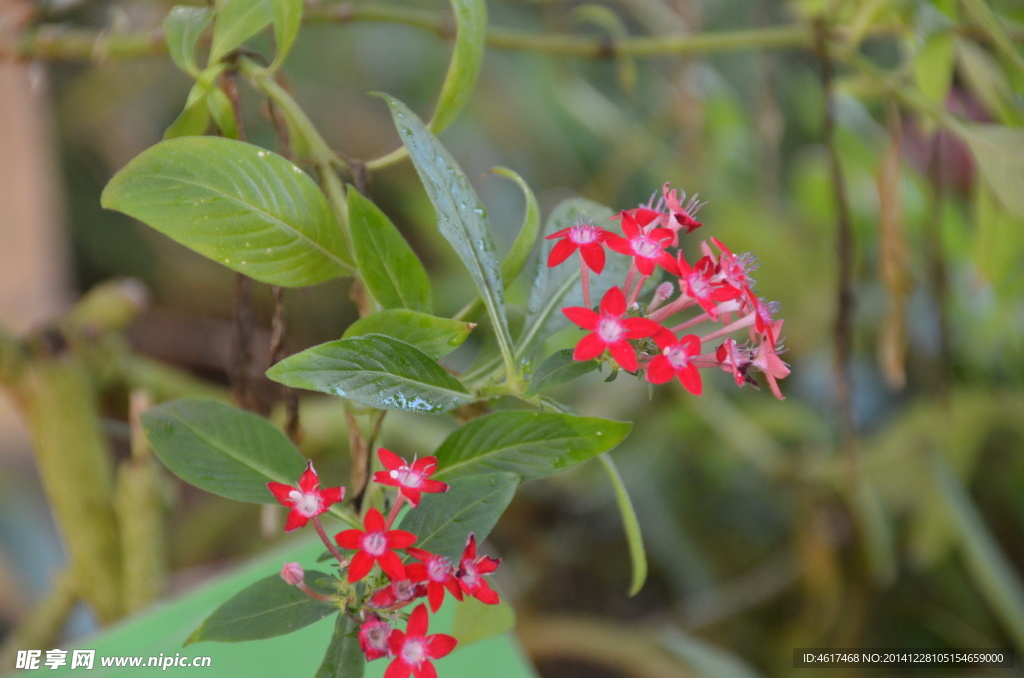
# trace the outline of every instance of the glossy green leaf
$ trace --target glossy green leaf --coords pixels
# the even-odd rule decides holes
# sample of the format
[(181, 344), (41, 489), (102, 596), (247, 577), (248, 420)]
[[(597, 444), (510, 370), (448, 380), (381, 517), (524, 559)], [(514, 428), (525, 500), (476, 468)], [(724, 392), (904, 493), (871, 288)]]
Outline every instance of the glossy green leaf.
[(432, 309), (430, 284), (428, 276), (421, 262), (407, 242), (385, 213), (355, 189), (350, 187), (347, 199), (350, 229), (354, 256), (365, 286), (383, 308), (404, 308), (427, 313)]
[[(241, 591), (222, 605), (196, 628), (185, 644), (205, 641), (230, 642), (265, 639), (287, 634), (310, 625), (338, 611), (338, 605), (314, 600), (298, 588), (286, 583), (276, 572)], [(331, 593), (330, 589), (324, 589), (317, 584), (317, 580), (325, 580), (331, 578), (327, 574), (315, 571), (305, 571), (305, 581), (310, 587), (323, 593)]]
[(437, 213), (439, 230), (452, 246), (468, 270), (489, 314), (502, 353), (506, 358), (506, 363), (511, 364), (511, 338), (509, 334), (501, 273), (485, 210), (465, 175), (448, 152), (427, 129), (419, 118), (401, 102), (387, 95), (381, 95), (387, 101), (397, 127)]
[(472, 402), (473, 398), (457, 379), (421, 350), (405, 342), (379, 334), (347, 338), (318, 345), (282, 360), (267, 371), (268, 378), (288, 386), (329, 393), (380, 409), (430, 413), (444, 412)]
[(432, 358), (437, 359), (446, 355), (462, 344), (473, 328), (473, 324), (439, 317), (404, 309), (390, 309), (374, 313), (359, 319), (347, 328), (344, 334), (344, 338), (373, 334), (382, 334), (415, 346)]
[(517, 411), (502, 411), (483, 416), (462, 426), (446, 438), (435, 452), (439, 469), (435, 477), (446, 479), (502, 471), (515, 473), (525, 480), (551, 475), (586, 461), (615, 447), (625, 438), (632, 427), (629, 423), (549, 412)]
[(142, 416), (143, 429), (157, 457), (174, 473), (187, 482), (206, 491), (238, 501), (258, 503), (276, 503), (266, 486), (268, 481), (294, 484), (305, 468), (305, 460), (281, 431), (260, 416), (215, 401), (199, 399), (180, 399), (149, 408)]
[(521, 229), (501, 267), (502, 280), (507, 287), (521, 272), (534, 248), (538, 237), (540, 224), (540, 209), (535, 196), (524, 180), (516, 173), (508, 168), (496, 167), (491, 171), (513, 180), (519, 187), (523, 193), (526, 204), (524, 219)]
[(217, 0), (216, 5), (216, 19), (211, 47), (210, 62), (212, 64), (219, 61), (230, 52), (258, 33), (274, 20), (273, 0)]
[(430, 123), (430, 129), (436, 134), (445, 129), (464, 107), (470, 96), (479, 73), (485, 49), (487, 18), (487, 8), (484, 0), (450, 0), (456, 21), (456, 37), (452, 58), (438, 100), (434, 115)]
[(213, 137), (187, 137), (163, 141), (141, 153), (113, 177), (102, 193), (102, 206), (124, 212), (199, 253), (258, 280), (280, 286), (301, 286), (315, 284), (346, 273), (344, 240), (337, 221), (327, 201), (311, 178), (281, 156), (242, 142)]
[(599, 363), (595, 360), (579, 361), (573, 359), (573, 349), (563, 349), (550, 356), (535, 370), (524, 396), (531, 397), (554, 386), (570, 382), (597, 369)]
[(276, 45), (277, 49), (272, 69), (278, 68), (283, 62), (289, 52), (301, 26), (303, 9), (303, 0), (272, 0), (273, 6), (273, 26)]
[(648, 571), (648, 565), (641, 531), (638, 519), (627, 490), (615, 465), (608, 455), (601, 455), (599, 459), (609, 479), (613, 486), (628, 546), (632, 568), (632, 575), (629, 595), (634, 596), (639, 592), (645, 583)]
[(504, 600), (494, 605), (485, 604), (470, 596), (466, 596), (464, 600), (455, 604), (455, 617), (451, 635), (459, 641), (459, 647), (463, 648), (471, 644), (497, 636), (512, 630), (515, 624), (515, 613), (511, 606)]
[(1024, 129), (997, 125), (975, 124), (957, 125), (955, 131), (966, 141), (978, 163), (982, 176), (1008, 212), (1016, 216), (1024, 216)]
[[(551, 249), (557, 241), (545, 239), (537, 260), (528, 306), (528, 316), (524, 331), (517, 344), (516, 357), (520, 359), (551, 334), (571, 324), (561, 312), (561, 308), (583, 306), (578, 254), (556, 267), (548, 268), (547, 263)], [(602, 228), (614, 228), (608, 219), (614, 214), (609, 208), (584, 199), (574, 198), (559, 203), (549, 217), (543, 233), (550, 234), (577, 224), (580, 220), (591, 222)], [(591, 304), (596, 305), (611, 286), (621, 283), (629, 270), (630, 258), (610, 252), (607, 258), (605, 269), (601, 276), (591, 276)]]
[(457, 563), (466, 545), (468, 534), (476, 534), (478, 544), (484, 540), (512, 500), (518, 484), (518, 477), (510, 473), (487, 473), (451, 480), (449, 492), (436, 494), (424, 494), (417, 509), (407, 513), (401, 522), (400, 527), (419, 536), (417, 547), (446, 557)]
[(339, 615), (336, 620), (334, 632), (320, 666), (315, 674), (315, 678), (360, 678), (364, 675), (366, 661), (361, 649), (358, 635), (358, 623), (346, 615)]
[(213, 16), (213, 10), (207, 7), (173, 6), (165, 18), (163, 24), (163, 30), (170, 55), (175, 64), (186, 73), (197, 76), (199, 72), (195, 57), (195, 50), (198, 42)]

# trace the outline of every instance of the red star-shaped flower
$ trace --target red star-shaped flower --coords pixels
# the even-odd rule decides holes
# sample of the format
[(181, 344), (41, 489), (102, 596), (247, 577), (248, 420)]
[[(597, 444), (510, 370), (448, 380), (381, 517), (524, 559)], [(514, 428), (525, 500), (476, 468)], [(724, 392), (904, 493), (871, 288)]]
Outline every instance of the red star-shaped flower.
[(700, 354), (701, 342), (697, 335), (689, 334), (678, 340), (671, 331), (666, 329), (654, 335), (653, 340), (663, 351), (652, 359), (647, 369), (647, 378), (649, 382), (659, 384), (667, 382), (676, 376), (689, 393), (696, 395), (702, 395), (702, 381), (697, 367), (692, 363), (692, 359)]
[(553, 267), (563, 262), (574, 252), (578, 250), (584, 262), (588, 268), (598, 274), (602, 273), (605, 263), (604, 242), (609, 234), (605, 230), (588, 223), (580, 223), (574, 226), (563, 229), (546, 237), (546, 239), (565, 238), (555, 244), (550, 253), (547, 266)]
[(423, 579), (415, 569), (410, 569), (415, 565), (404, 566), (404, 575), (400, 578), (393, 578), (388, 586), (375, 592), (370, 599), (370, 606), (381, 609), (395, 609), (427, 594), (426, 585), (422, 584)]
[(348, 569), (348, 582), (355, 582), (366, 576), (377, 562), (390, 579), (404, 579), (405, 570), (399, 557), (393, 550), (403, 549), (415, 543), (417, 537), (410, 532), (399, 530), (388, 530), (382, 514), (376, 508), (370, 508), (364, 519), (365, 530), (351, 529), (340, 532), (334, 538), (339, 547), (358, 551), (353, 557)]
[(290, 532), (306, 525), (309, 519), (319, 516), (333, 504), (342, 501), (344, 494), (344, 487), (319, 489), (319, 479), (310, 460), (306, 469), (301, 475), (297, 487), (277, 482), (268, 482), (267, 487), (278, 502), (290, 509), (286, 520), (285, 531)]
[(681, 252), (678, 256), (678, 274), (680, 278), (680, 287), (687, 295), (695, 299), (712, 320), (718, 320), (717, 303), (735, 299), (741, 296), (742, 291), (722, 282), (716, 282), (712, 279), (715, 274), (715, 265), (711, 258), (707, 256), (701, 258), (695, 266), (691, 267)]
[(368, 661), (389, 655), (388, 639), (392, 629), (389, 623), (374, 614), (360, 626), (358, 636), (360, 647)]
[(463, 592), (468, 594), (487, 604), (498, 604), (499, 596), (489, 585), (483, 576), (495, 572), (502, 560), (486, 556), (477, 557), (475, 536), (470, 534), (465, 547), (456, 576)]
[(564, 308), (563, 312), (569, 320), (592, 333), (582, 338), (575, 348), (573, 356), (575, 360), (585, 361), (598, 357), (607, 349), (622, 368), (632, 372), (638, 368), (635, 350), (628, 340), (651, 336), (661, 328), (656, 322), (643, 318), (626, 318), (626, 299), (621, 289), (613, 286), (604, 296), (600, 305), (600, 313), (587, 308), (575, 307)]
[(450, 653), (457, 643), (456, 639), (446, 634), (435, 634), (427, 635), (428, 627), (428, 616), (426, 606), (420, 603), (411, 613), (405, 631), (397, 629), (392, 630), (388, 639), (389, 651), (395, 658), (385, 671), (384, 678), (407, 678), (412, 675), (416, 678), (437, 678), (437, 672), (430, 660), (440, 659)]
[(633, 257), (638, 269), (643, 276), (650, 276), (658, 265), (678, 276), (678, 266), (676, 260), (665, 250), (673, 238), (673, 232), (665, 228), (654, 228), (646, 233), (630, 212), (621, 212), (621, 225), (625, 238), (612, 233), (608, 233), (607, 240), (608, 246), (617, 252)]
[(436, 457), (427, 457), (415, 460), (410, 466), (401, 457), (384, 448), (379, 448), (378, 455), (381, 462), (387, 470), (374, 473), (374, 480), (381, 484), (398, 488), (399, 495), (405, 498), (413, 508), (418, 506), (422, 492), (446, 492), (449, 488), (448, 484), (428, 478), (437, 469)]
[(463, 596), (456, 576), (456, 572), (449, 558), (428, 552), (422, 549), (411, 547), (406, 550), (410, 555), (422, 562), (406, 565), (411, 579), (427, 582), (427, 595), (431, 611), (436, 612), (442, 603), (446, 588), (457, 600), (462, 600)]

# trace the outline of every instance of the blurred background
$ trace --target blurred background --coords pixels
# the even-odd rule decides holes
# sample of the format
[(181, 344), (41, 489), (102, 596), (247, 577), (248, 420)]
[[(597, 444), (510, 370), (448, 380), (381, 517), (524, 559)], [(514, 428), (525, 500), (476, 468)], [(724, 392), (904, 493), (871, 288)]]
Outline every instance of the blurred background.
[[(1011, 42), (1001, 45), (972, 3), (919, 0), (840, 1), (670, 0), (494, 0), (488, 22), (515, 35), (579, 35), (613, 46), (621, 36), (740, 36), (691, 51), (581, 58), (511, 40), (490, 47), (469, 106), (441, 138), (476, 186), (503, 251), (522, 222), (523, 199), (514, 184), (488, 171), (497, 164), (514, 169), (536, 192), (545, 216), (563, 198), (579, 195), (620, 210), (644, 202), (667, 181), (708, 201), (697, 235), (758, 256), (757, 293), (780, 304), (791, 376), (781, 384), (786, 400), (735, 385), (727, 373), (706, 373), (703, 397), (622, 378), (604, 385), (595, 373), (553, 394), (583, 414), (636, 422), (631, 436), (613, 454), (636, 505), (652, 568), (644, 590), (629, 598), (630, 563), (612, 489), (596, 464), (523, 486), (488, 545), (505, 560), (496, 583), (517, 610), (519, 639), (543, 677), (782, 675), (791, 672), (793, 647), (1014, 648), (1024, 658), (1024, 219), (991, 183), (995, 175), (1024, 196), (1024, 144), (967, 145), (847, 59), (852, 54), (909, 79), (937, 105), (962, 119), (1003, 126), (1015, 144), (1024, 115), (1024, 71), (1016, 61), (1024, 35), (1024, 5), (1008, 0), (985, 3)], [(226, 396), (232, 359), (234, 274), (121, 215), (100, 209), (98, 195), (111, 175), (161, 136), (180, 111), (192, 82), (162, 54), (60, 53), (58, 45), (18, 43), (42, 25), (143, 35), (158, 29), (171, 4), (162, 1), (8, 0), (0, 3), (0, 326), (4, 335), (45, 346), (77, 300), (98, 285), (129, 277), (133, 311), (118, 324), (118, 352), (158, 371), (173, 366), (174, 391)], [(294, 95), (332, 146), (352, 158), (373, 159), (399, 144), (386, 106), (367, 92), (388, 91), (426, 116), (448, 66), (450, 13), (443, 1), (393, 3), (432, 20), (438, 30), (393, 22), (309, 20), (285, 64)], [(53, 588), (66, 556), (42, 491), (19, 393), (9, 389), (0, 414), (0, 639), (16, 630)], [(260, 528), (260, 510), (186, 488), (165, 473), (160, 480), (167, 512), (165, 593), (174, 594), (272, 545)], [(407, 161), (370, 176), (370, 190), (432, 272), (438, 315), (454, 313), (469, 301), (466, 275), (434, 226), (434, 211)], [(358, 315), (344, 279), (284, 294), (288, 352), (338, 337)], [(310, 397), (302, 405), (303, 446), (324, 477), (347, 477), (345, 422), (338, 404)], [(448, 419), (390, 416), (380, 442), (426, 454), (455, 426)], [(101, 379), (93, 384), (115, 462), (129, 458), (128, 402), (124, 390)], [(268, 287), (253, 285), (253, 372), (267, 366), (274, 304)], [(241, 87), (249, 141), (275, 149), (273, 130), (257, 92)], [(95, 616), (78, 606), (62, 633), (74, 636), (95, 629)], [(829, 58), (814, 49), (814, 27), (829, 25)], [(791, 26), (799, 39), (771, 41), (762, 29)], [(525, 279), (510, 292), (513, 302), (526, 303)], [(251, 41), (256, 52), (272, 53), (267, 36)], [(963, 675), (963, 669), (930, 668), (931, 675)]]

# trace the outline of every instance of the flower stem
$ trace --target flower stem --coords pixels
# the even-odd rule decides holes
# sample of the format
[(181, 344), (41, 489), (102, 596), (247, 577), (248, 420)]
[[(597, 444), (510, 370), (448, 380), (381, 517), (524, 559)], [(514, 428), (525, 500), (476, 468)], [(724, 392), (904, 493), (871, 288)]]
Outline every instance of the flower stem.
[(580, 256), (580, 270), (582, 290), (583, 302), (585, 308), (591, 308), (589, 277), (589, 270), (582, 256)]
[(339, 562), (343, 566), (347, 565), (348, 561), (340, 552), (337, 547), (327, 535), (318, 515), (310, 519), (317, 533), (329, 551)]

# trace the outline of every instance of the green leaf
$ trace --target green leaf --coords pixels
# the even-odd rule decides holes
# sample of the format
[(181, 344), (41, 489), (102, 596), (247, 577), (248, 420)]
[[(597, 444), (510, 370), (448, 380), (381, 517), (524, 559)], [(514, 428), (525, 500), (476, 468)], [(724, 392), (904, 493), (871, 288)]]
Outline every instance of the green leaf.
[(384, 212), (350, 186), (347, 200), (353, 253), (364, 284), (380, 305), (385, 308), (404, 308), (429, 314), (432, 308), (430, 283), (428, 276), (421, 262), (398, 230)]
[(246, 143), (215, 137), (187, 137), (163, 141), (141, 153), (113, 177), (102, 193), (102, 206), (126, 213), (201, 254), (260, 281), (283, 286), (312, 285), (346, 273), (350, 268), (344, 263), (345, 247), (341, 230), (331, 208), (313, 180), (281, 156)]
[(377, 312), (361, 318), (348, 327), (343, 336), (347, 338), (369, 334), (380, 334), (400, 340), (416, 347), (432, 358), (437, 359), (448, 354), (463, 343), (473, 328), (473, 324), (434, 316), (405, 309), (390, 309)]
[[(241, 591), (222, 605), (196, 628), (185, 644), (206, 641), (233, 642), (271, 638), (294, 632), (339, 611), (337, 604), (314, 600), (298, 588), (287, 584), (278, 573), (263, 579)], [(328, 579), (330, 575), (315, 571), (305, 571), (305, 581), (309, 587), (322, 593), (333, 593), (328, 589), (319, 588), (315, 582), (319, 579)]]
[(282, 432), (262, 417), (212, 400), (194, 399), (179, 399), (150, 408), (141, 416), (143, 429), (158, 458), (176, 475), (200, 489), (238, 501), (257, 503), (276, 503), (266, 486), (268, 481), (294, 484), (305, 468), (305, 460)]
[(210, 122), (210, 115), (203, 86), (198, 83), (192, 87), (192, 92), (199, 92), (200, 96), (194, 101), (190, 93), (189, 99), (192, 103), (187, 103), (183, 110), (165, 131), (163, 136), (164, 140), (188, 136), (197, 136), (205, 134)]
[(982, 176), (1009, 213), (1017, 216), (1024, 216), (1024, 129), (998, 125), (976, 124), (962, 124), (953, 129), (966, 141), (978, 163)]
[(514, 472), (524, 480), (548, 476), (577, 465), (613, 448), (625, 438), (632, 427), (629, 423), (555, 413), (524, 411), (502, 411), (481, 417), (462, 426), (446, 438), (435, 452), (439, 469), (437, 477), (446, 479), (500, 471)]
[(444, 412), (472, 402), (473, 398), (453, 376), (421, 350), (405, 342), (379, 334), (341, 339), (316, 346), (282, 360), (267, 371), (267, 377), (288, 386), (318, 391), (350, 399), (368, 406), (380, 409), (430, 413)]
[(921, 49), (915, 56), (913, 62), (913, 73), (917, 86), (926, 97), (934, 103), (944, 105), (950, 89), (956, 58), (956, 42), (952, 32), (946, 31), (933, 33), (927, 36)]
[(543, 362), (535, 371), (524, 395), (529, 398), (554, 386), (570, 382), (597, 369), (599, 363), (595, 360), (579, 361), (573, 359), (573, 349), (564, 349), (554, 353)]
[(487, 8), (484, 0), (450, 0), (456, 21), (456, 39), (452, 57), (430, 125), (430, 130), (436, 134), (442, 132), (464, 107), (471, 94), (479, 73), (485, 49), (487, 18)]
[(418, 535), (417, 547), (444, 556), (457, 563), (463, 551), (470, 533), (476, 534), (478, 544), (482, 542), (490, 532), (513, 498), (518, 482), (517, 476), (510, 473), (488, 473), (469, 477), (452, 480), (448, 492), (441, 494), (424, 494), (417, 509), (407, 512), (400, 524), (400, 528)]
[(199, 70), (195, 58), (195, 49), (199, 39), (213, 17), (213, 10), (207, 7), (173, 6), (165, 18), (163, 24), (163, 30), (171, 58), (180, 69), (194, 76), (198, 76)]
[[(524, 331), (517, 344), (516, 357), (521, 358), (554, 332), (571, 324), (561, 312), (562, 308), (583, 306), (579, 264), (575, 256), (557, 267), (549, 268), (547, 263), (550, 252), (556, 241), (545, 239), (536, 263), (536, 267), (528, 304), (528, 315)], [(582, 220), (604, 228), (613, 213), (609, 208), (585, 199), (573, 198), (564, 201), (557, 206), (549, 217), (544, 230), (545, 236), (572, 226)], [(625, 278), (630, 262), (629, 258), (611, 253), (608, 257), (604, 271), (601, 276), (591, 276), (591, 303), (596, 306), (608, 289)]]
[(303, 9), (303, 0), (273, 0), (273, 27), (277, 50), (271, 69), (276, 70), (283, 62), (291, 48), (301, 26)]
[(236, 141), (239, 137), (238, 123), (234, 106), (225, 92), (220, 87), (210, 87), (205, 100), (208, 111), (222, 136)]
[(488, 312), (508, 369), (513, 369), (511, 357), (511, 339), (508, 328), (501, 274), (484, 208), (465, 175), (447, 151), (427, 129), (419, 118), (402, 103), (387, 95), (381, 95), (389, 105), (396, 125), (437, 213), (439, 230), (452, 246), (469, 271)]
[(366, 661), (360, 647), (358, 636), (358, 623), (345, 615), (339, 615), (336, 620), (334, 632), (322, 662), (316, 673), (314, 678), (362, 678), (366, 665)]
[(247, 40), (255, 35), (274, 20), (273, 0), (220, 0), (216, 3), (217, 13), (211, 47), (210, 64), (218, 62), (227, 54), (240, 46)]
[(616, 467), (608, 455), (601, 455), (599, 458), (614, 489), (617, 503), (623, 523), (624, 531), (627, 541), (632, 567), (632, 577), (629, 595), (634, 596), (640, 591), (646, 580), (648, 569), (645, 549), (638, 519), (626, 488)]
[(497, 605), (485, 604), (473, 597), (468, 596), (462, 601), (455, 603), (455, 617), (451, 634), (459, 641), (459, 647), (463, 648), (471, 644), (497, 636), (512, 630), (515, 624), (515, 613), (511, 606), (502, 599)]
[(519, 187), (523, 193), (526, 204), (524, 219), (522, 227), (501, 267), (501, 271), (503, 283), (507, 286), (517, 277), (525, 265), (534, 248), (539, 233), (540, 219), (540, 208), (532, 191), (523, 179), (516, 173), (508, 168), (496, 167), (491, 171), (513, 180)]

